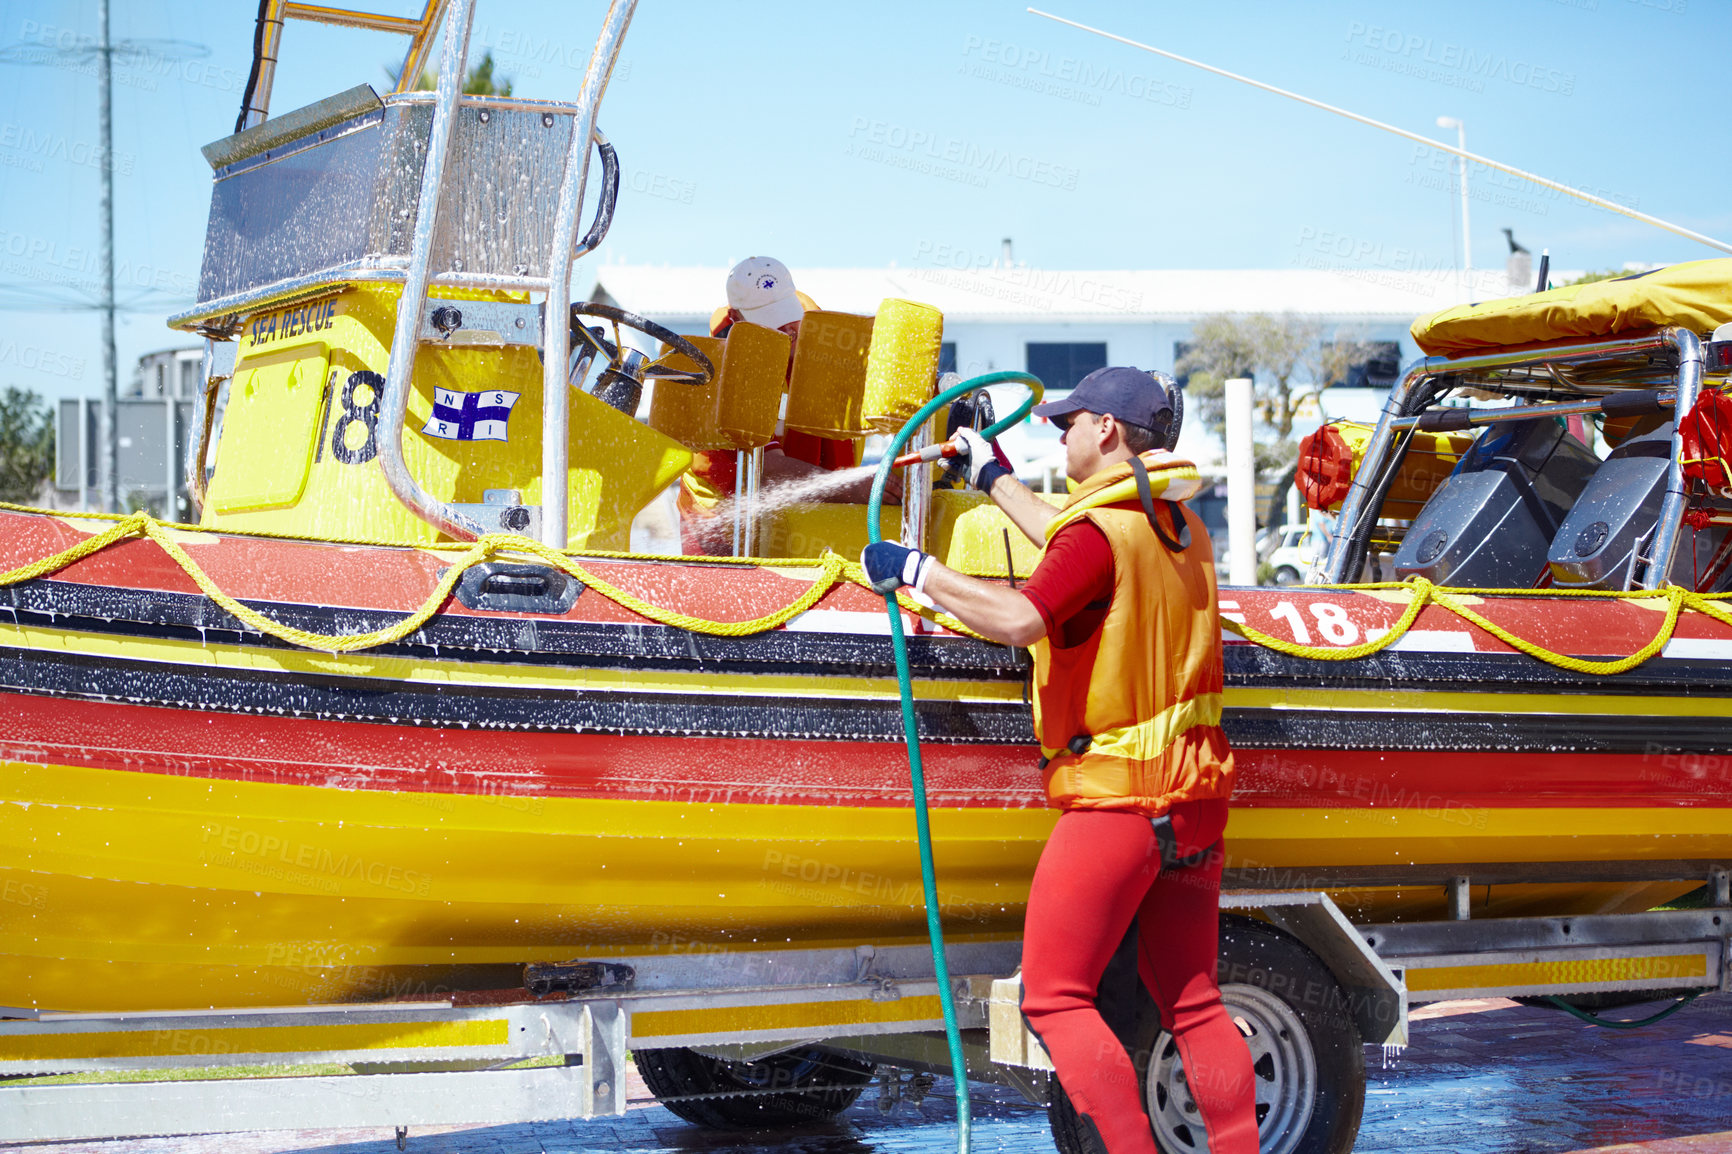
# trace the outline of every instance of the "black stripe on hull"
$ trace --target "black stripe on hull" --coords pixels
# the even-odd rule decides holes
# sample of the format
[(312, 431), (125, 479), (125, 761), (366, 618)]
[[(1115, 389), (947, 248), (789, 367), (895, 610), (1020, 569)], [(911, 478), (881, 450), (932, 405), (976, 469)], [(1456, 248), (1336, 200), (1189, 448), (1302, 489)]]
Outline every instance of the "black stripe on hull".
[[(63, 698), (115, 701), (168, 708), (429, 726), (619, 734), (896, 742), (902, 739), (898, 701), (838, 698), (442, 684), (110, 659), (55, 650), (0, 649), (0, 688)], [(1722, 718), (1490, 713), (1485, 714), (1228, 708), (1222, 722), (1231, 743), (1237, 748), (1449, 752), (1732, 753), (1732, 725)], [(926, 700), (917, 703), (922, 739), (941, 744), (1033, 744), (1031, 713), (1021, 702), (989, 703)]]
[[(264, 714), (331, 720), (426, 726), (606, 734), (902, 742), (903, 736), (899, 701), (751, 695), (440, 684), (131, 661), (53, 651), (0, 649), (0, 689), (71, 699), (101, 700), (185, 710)], [(1033, 744), (1031, 714), (1019, 703), (990, 704), (927, 700), (916, 703), (922, 739), (947, 744)]]
[(1222, 722), (1232, 747), (1245, 749), (1386, 750), (1397, 752), (1623, 753), (1636, 754), (1694, 753), (1713, 754), (1732, 753), (1732, 718), (1593, 714), (1434, 713), (1418, 709), (1411, 711), (1338, 711), (1291, 709), (1226, 709)]
[[(368, 652), (431, 662), (449, 658), (539, 666), (892, 677), (895, 666), (888, 637), (777, 630), (744, 637), (716, 637), (653, 624), (575, 622), (544, 619), (439, 615), (417, 632), (413, 641), (378, 647)], [(1626, 673), (1608, 677), (1563, 670), (1520, 654), (1384, 652), (1346, 662), (1299, 659), (1255, 646), (1230, 645), (1223, 651), (1226, 686), (1521, 693), (1581, 692), (1597, 696), (1644, 695), (1732, 696), (1732, 682), (1722, 661), (1655, 658)], [(0, 590), (0, 620), (110, 634), (289, 649), (288, 644), (250, 630), (202, 595), (34, 581)], [(919, 678), (1026, 681), (1031, 670), (1024, 651), (965, 638), (910, 637), (909, 650), (913, 672)], [(281, 603), (250, 602), (260, 612), (287, 625), (322, 633), (363, 632), (394, 624), (405, 614)]]
[[(888, 636), (773, 630), (742, 637), (712, 636), (655, 624), (578, 622), (546, 619), (438, 614), (413, 635), (413, 640), (367, 650), (372, 654), (436, 661), (441, 657), (531, 665), (895, 677), (895, 662)], [(40, 580), (0, 589), (0, 621), (122, 635), (287, 649), (296, 647), (250, 629), (202, 595), (104, 587)], [(1032, 666), (1024, 650), (955, 637), (908, 637), (909, 661), (917, 678), (1022, 681)], [(363, 633), (391, 626), (409, 616), (403, 613), (248, 600), (248, 606), (285, 625), (323, 634)]]

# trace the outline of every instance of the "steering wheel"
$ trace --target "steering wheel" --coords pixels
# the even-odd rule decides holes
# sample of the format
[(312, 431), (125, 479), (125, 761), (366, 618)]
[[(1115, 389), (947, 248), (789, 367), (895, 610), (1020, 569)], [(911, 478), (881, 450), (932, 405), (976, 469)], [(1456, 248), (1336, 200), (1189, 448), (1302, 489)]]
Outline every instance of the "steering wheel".
[[(714, 379), (714, 365), (692, 342), (661, 325), (615, 306), (591, 302), (570, 307), (572, 346), (580, 355), (579, 364), (600, 354), (607, 362), (592, 391), (594, 396), (628, 415), (636, 414), (645, 379), (703, 387)], [(650, 336), (669, 348), (653, 360), (622, 342), (620, 330), (622, 326)], [(613, 339), (610, 343), (600, 331), (580, 323), (579, 317), (598, 317), (611, 323)], [(669, 363), (675, 355), (684, 356), (699, 367), (695, 372)]]

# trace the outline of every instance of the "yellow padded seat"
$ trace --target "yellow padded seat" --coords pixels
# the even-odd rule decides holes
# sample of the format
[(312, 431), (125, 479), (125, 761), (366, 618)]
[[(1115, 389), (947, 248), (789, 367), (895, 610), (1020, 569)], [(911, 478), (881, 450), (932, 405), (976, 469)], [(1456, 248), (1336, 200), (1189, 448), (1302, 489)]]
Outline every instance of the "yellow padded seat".
[(881, 303), (875, 320), (867, 363), (865, 392), (862, 404), (864, 421), (874, 431), (893, 435), (935, 394), (942, 342), (943, 314), (931, 305), (891, 298)]
[(795, 431), (833, 439), (857, 438), (870, 431), (862, 418), (862, 404), (866, 387), (867, 355), (873, 339), (874, 318), (854, 314), (816, 310), (805, 313), (794, 355), (784, 426)]
[[(698, 450), (718, 450), (734, 448), (732, 442), (717, 426), (715, 418), (716, 398), (724, 358), (725, 340), (708, 337), (688, 337), (690, 341), (707, 357), (715, 371), (711, 381), (703, 387), (669, 380), (657, 380), (652, 388), (649, 426), (690, 448)], [(671, 353), (664, 347), (663, 354), (668, 367), (690, 372), (697, 372), (700, 366), (682, 354)]]
[[(701, 387), (659, 380), (652, 392), (649, 425), (695, 450), (747, 449), (767, 444), (773, 439), (788, 369), (790, 337), (778, 331), (744, 322), (733, 325), (726, 338), (689, 337), (710, 360), (715, 371), (711, 383)], [(690, 371), (697, 368), (688, 358), (663, 348), (669, 366)]]
[[(1028, 576), (1040, 559), (1042, 550), (1031, 542), (985, 494), (972, 490), (941, 490), (933, 492), (928, 524), (926, 550), (947, 566), (960, 572), (986, 576), (1003, 576), (1006, 568), (1005, 535), (1008, 530), (1012, 568), (1018, 579)], [(1055, 514), (1065, 498), (1058, 496), (1038, 495), (1054, 506)]]

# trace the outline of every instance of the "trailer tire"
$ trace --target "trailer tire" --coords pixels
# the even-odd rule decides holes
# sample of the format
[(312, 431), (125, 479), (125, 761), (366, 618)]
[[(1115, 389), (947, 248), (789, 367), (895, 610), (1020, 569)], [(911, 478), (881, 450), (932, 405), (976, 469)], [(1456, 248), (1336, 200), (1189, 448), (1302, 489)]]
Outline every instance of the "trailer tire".
[[(1343, 991), (1323, 963), (1297, 939), (1260, 921), (1228, 915), (1222, 917), (1218, 970), (1224, 1001), (1256, 1056), (1259, 1145), (1262, 1154), (1346, 1154), (1352, 1149), (1362, 1116), (1365, 1088), (1362, 1042)], [(1143, 1085), (1157, 1145), (1166, 1154), (1187, 1154), (1202, 1147), (1186, 1122), (1182, 1104), (1182, 1071), (1172, 1039), (1161, 1027), (1155, 1003), (1135, 977), (1133, 953), (1128, 974), (1123, 949), (1103, 977), (1100, 995), (1103, 1015), (1126, 1046)], [(1105, 1148), (1092, 1124), (1078, 1113), (1055, 1078), (1049, 1118), (1054, 1141), (1061, 1154), (1104, 1154)]]
[(690, 1123), (709, 1129), (734, 1131), (786, 1129), (826, 1121), (851, 1106), (874, 1075), (872, 1066), (815, 1046), (805, 1046), (748, 1062), (717, 1059), (685, 1048), (638, 1050), (632, 1056), (647, 1087), (668, 1110)]

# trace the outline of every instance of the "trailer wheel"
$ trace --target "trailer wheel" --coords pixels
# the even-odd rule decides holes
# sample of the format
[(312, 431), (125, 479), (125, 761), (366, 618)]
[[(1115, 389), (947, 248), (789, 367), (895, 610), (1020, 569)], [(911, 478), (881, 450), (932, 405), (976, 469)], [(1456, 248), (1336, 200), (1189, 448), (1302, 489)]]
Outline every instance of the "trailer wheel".
[(873, 1066), (810, 1045), (745, 1063), (718, 1059), (684, 1048), (637, 1050), (632, 1054), (643, 1081), (664, 1107), (694, 1125), (717, 1130), (780, 1130), (827, 1120), (851, 1106), (873, 1076)]
[[(1264, 923), (1237, 916), (1222, 917), (1218, 975), (1224, 1004), (1245, 1037), (1253, 1057), (1261, 1154), (1345, 1154), (1352, 1149), (1362, 1115), (1365, 1091), (1362, 1043), (1343, 992), (1326, 967), (1296, 939)], [(1145, 1103), (1158, 1147), (1166, 1154), (1190, 1154), (1207, 1148), (1174, 1041), (1160, 1026), (1154, 1003), (1138, 981), (1129, 995), (1140, 1003), (1132, 1008), (1105, 1006), (1111, 967), (1102, 987), (1103, 1013), (1126, 1044), (1145, 1088)], [(1056, 1079), (1049, 1117), (1055, 1144), (1062, 1154), (1104, 1154), (1105, 1149), (1091, 1125), (1079, 1115)]]

